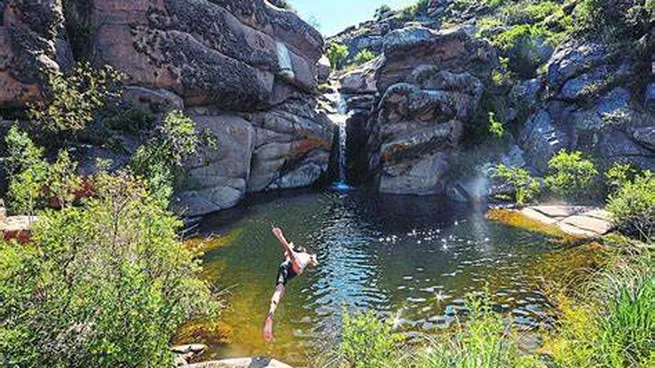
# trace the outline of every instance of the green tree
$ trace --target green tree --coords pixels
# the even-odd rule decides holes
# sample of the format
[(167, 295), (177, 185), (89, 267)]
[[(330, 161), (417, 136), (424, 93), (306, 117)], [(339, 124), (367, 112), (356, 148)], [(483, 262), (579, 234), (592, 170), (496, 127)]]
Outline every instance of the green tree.
[(169, 341), (180, 325), (192, 318), (201, 315), (215, 315), (217, 308), (207, 285), (196, 277), (199, 267), (195, 259), (196, 254), (184, 245), (177, 234), (182, 224), (149, 193), (144, 184), (125, 170), (112, 175), (102, 172), (93, 177), (94, 196), (78, 207), (68, 206), (58, 211), (50, 209), (38, 212), (39, 219), (34, 225), (31, 242), (23, 246), (0, 241), (0, 353), (4, 366), (15, 367), (172, 367), (172, 357), (168, 349)]
[(328, 47), (327, 52), (327, 56), (333, 69), (337, 70), (342, 68), (345, 61), (348, 56), (349, 52), (348, 48), (346, 45), (336, 42), (331, 42)]
[(598, 174), (595, 164), (589, 160), (583, 158), (581, 151), (568, 152), (562, 150), (550, 159), (548, 164), (549, 168), (545, 181), (546, 185), (551, 192), (562, 199), (574, 200), (588, 199), (592, 197), (592, 192), (591, 187)]

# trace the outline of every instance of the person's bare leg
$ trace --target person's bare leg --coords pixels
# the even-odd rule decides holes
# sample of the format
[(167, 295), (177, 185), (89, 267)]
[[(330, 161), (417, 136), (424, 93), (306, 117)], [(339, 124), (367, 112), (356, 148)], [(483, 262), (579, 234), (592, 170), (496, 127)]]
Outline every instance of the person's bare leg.
[(273, 337), (273, 318), (275, 311), (281, 300), (284, 294), (285, 288), (286, 287), (282, 284), (277, 285), (274, 293), (271, 299), (270, 307), (269, 308), (269, 312), (266, 319), (264, 329), (264, 339), (267, 341), (271, 341)]

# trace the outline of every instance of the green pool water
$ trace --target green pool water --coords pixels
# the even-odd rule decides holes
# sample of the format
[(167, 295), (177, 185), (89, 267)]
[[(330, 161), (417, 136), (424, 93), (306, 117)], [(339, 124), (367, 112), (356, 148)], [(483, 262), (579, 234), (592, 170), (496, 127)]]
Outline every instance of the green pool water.
[[(291, 364), (308, 364), (308, 354), (318, 354), (326, 342), (337, 341), (343, 312), (361, 309), (373, 309), (393, 320), (398, 329), (411, 335), (436, 333), (450, 325), (464, 310), (464, 299), (467, 294), (488, 290), (493, 297), (495, 309), (513, 317), (517, 326), (529, 329), (539, 329), (552, 323), (552, 309), (539, 287), (543, 276), (534, 270), (535, 261), (554, 251), (547, 237), (486, 220), (482, 210), (456, 204), (435, 197), (407, 197), (372, 195), (357, 191), (338, 192), (323, 190), (251, 198), (237, 208), (205, 219), (198, 228), (201, 236), (220, 245), (206, 253), (204, 277), (224, 293), (227, 308), (222, 315), (222, 320), (233, 328), (229, 344), (213, 346), (209, 354), (211, 358), (262, 355), (276, 358)], [(282, 227), (290, 240), (317, 253), (321, 265), (292, 280), (276, 315), (275, 341), (267, 344), (262, 337), (262, 328), (274, 287), (278, 265), (282, 260), (282, 250), (270, 231), (272, 225)]]

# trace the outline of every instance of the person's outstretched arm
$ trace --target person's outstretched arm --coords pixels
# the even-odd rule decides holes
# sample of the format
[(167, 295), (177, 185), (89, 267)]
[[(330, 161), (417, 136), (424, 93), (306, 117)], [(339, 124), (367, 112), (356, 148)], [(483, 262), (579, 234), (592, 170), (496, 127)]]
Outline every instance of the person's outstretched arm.
[(284, 236), (283, 231), (279, 228), (275, 227), (271, 230), (280, 243), (284, 249), (285, 253), (292, 259), (295, 259), (295, 253), (291, 246)]

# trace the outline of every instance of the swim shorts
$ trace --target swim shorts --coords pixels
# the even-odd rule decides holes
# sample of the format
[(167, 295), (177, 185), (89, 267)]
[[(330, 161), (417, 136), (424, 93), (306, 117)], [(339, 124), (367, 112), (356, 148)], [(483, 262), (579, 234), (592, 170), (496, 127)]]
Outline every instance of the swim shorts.
[(298, 275), (293, 271), (292, 264), (291, 260), (286, 260), (280, 264), (278, 271), (276, 282), (276, 286), (281, 284), (286, 286), (287, 282)]

